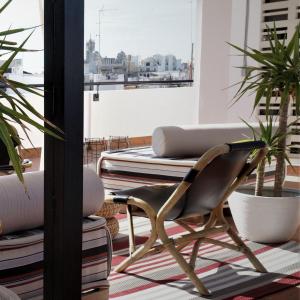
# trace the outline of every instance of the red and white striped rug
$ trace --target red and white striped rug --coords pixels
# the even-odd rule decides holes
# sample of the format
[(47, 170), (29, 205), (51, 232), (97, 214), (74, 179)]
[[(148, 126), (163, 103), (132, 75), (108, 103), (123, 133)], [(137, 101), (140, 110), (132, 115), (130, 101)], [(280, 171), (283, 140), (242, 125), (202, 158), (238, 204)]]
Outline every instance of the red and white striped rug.
[[(208, 244), (204, 244), (200, 249), (196, 265), (196, 272), (206, 286), (213, 293), (209, 298), (201, 297), (168, 252), (148, 256), (128, 268), (125, 273), (118, 273), (112, 272), (110, 276), (110, 299), (130, 300), (134, 298), (139, 300), (166, 299), (238, 299), (257, 299), (263, 296), (269, 295), (283, 289), (300, 284), (300, 245), (293, 241), (280, 245), (266, 245), (250, 242), (246, 242), (270, 273), (262, 274), (254, 271), (249, 261), (239, 253)], [(128, 254), (127, 222), (126, 218), (121, 217), (120, 222), (121, 234), (114, 241), (114, 248), (113, 267), (121, 262)], [(144, 243), (149, 231), (148, 220), (141, 218), (135, 218), (135, 225), (138, 245)], [(183, 232), (183, 228), (173, 223), (167, 225), (169, 234), (175, 236)], [(226, 234), (216, 236), (220, 241), (231, 241)], [(183, 251), (188, 259), (192, 249), (192, 244)]]

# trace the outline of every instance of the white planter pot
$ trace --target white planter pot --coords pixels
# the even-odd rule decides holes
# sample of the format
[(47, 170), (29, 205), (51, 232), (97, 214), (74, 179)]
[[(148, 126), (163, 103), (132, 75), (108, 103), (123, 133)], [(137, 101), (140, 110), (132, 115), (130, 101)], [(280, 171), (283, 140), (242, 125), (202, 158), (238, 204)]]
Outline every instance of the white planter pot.
[(245, 238), (252, 241), (267, 243), (275, 243), (287, 241), (294, 235), (300, 223), (300, 196), (294, 191), (286, 191), (284, 197), (274, 197), (254, 196), (254, 188), (249, 187), (239, 189), (239, 191), (233, 193), (228, 200), (232, 215), (238, 231)]

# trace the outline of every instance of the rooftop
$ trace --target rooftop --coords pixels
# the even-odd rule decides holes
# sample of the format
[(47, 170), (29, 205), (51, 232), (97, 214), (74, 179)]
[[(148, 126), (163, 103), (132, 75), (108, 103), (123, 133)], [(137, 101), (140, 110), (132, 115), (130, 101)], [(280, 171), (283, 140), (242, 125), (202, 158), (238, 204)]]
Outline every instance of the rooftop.
[[(83, 0), (58, 0), (57, 9), (48, 1), (31, 2), (31, 19), (18, 20), (24, 28), (34, 20), (44, 24), (32, 38), (38, 40), (29, 45), (46, 51), (19, 54), (11, 63), (5, 75), (8, 80), (18, 80), (32, 87), (38, 87), (42, 96), (23, 90), (21, 94), (39, 113), (64, 130), (64, 142), (49, 137), (30, 124), (29, 139), (18, 124), (14, 124), (22, 140), (22, 149), (18, 149), (20, 157), (31, 162), (23, 168), (28, 176), (29, 198), (41, 192), (46, 200), (37, 202), (31, 226), (6, 233), (7, 228), (23, 222), (22, 209), (16, 208), (21, 218), (10, 223), (2, 222), (7, 216), (0, 211), (0, 227), (4, 232), (0, 239), (4, 257), (10, 257), (15, 246), (5, 245), (15, 239), (30, 238), (30, 247), (45, 247), (45, 280), (43, 284), (42, 267), (35, 268), (41, 261), (39, 257), (31, 266), (40, 279), (33, 279), (38, 288), (34, 291), (24, 282), (16, 288), (11, 278), (22, 275), (21, 264), (11, 267), (11, 275), (0, 261), (0, 270), (4, 270), (3, 279), (0, 273), (0, 299), (2, 285), (19, 295), (21, 299), (34, 299), (37, 291), (44, 293), (44, 299), (66, 299), (66, 295), (72, 295), (72, 299), (108, 299), (108, 282), (110, 282), (110, 299), (126, 299), (133, 297), (144, 299), (207, 298), (199, 295), (169, 255), (157, 248), (148, 256), (130, 266), (125, 273), (109, 272), (111, 252), (113, 269), (128, 256), (128, 251), (134, 252), (133, 242), (139, 247), (145, 244), (153, 229), (145, 220), (139, 217), (142, 213), (134, 210), (135, 217), (131, 221), (130, 214), (133, 204), (126, 209), (122, 206), (110, 206), (108, 199), (101, 209), (99, 186), (104, 187), (106, 200), (110, 192), (159, 183), (167, 184), (193, 181), (193, 174), (188, 173), (201, 155), (158, 155), (154, 148), (153, 138), (161, 149), (169, 143), (171, 147), (202, 144), (211, 145), (216, 138), (223, 140), (233, 135), (234, 127), (245, 126), (245, 130), (229, 143), (253, 138), (252, 133), (242, 120), (252, 124), (264, 121), (269, 112), (278, 119), (281, 107), (276, 96), (271, 97), (269, 109), (266, 97), (253, 109), (255, 94), (246, 94), (233, 105), (233, 98), (246, 73), (240, 67), (246, 67), (255, 63), (232, 47), (227, 42), (238, 45), (242, 48), (266, 49), (265, 25), (273, 26), (275, 20), (279, 37), (289, 39), (300, 18), (300, 0), (227, 0), (181, 0), (150, 3), (131, 0), (125, 6), (124, 1), (86, 3), (83, 23)], [(191, 244), (184, 245), (182, 252), (184, 257), (195, 256), (196, 272), (220, 299), (298, 299), (300, 278), (297, 258), (300, 242), (300, 220), (298, 215), (295, 233), (286, 242), (277, 244), (257, 242), (243, 236), (243, 240), (267, 267), (271, 274), (262, 277), (244, 264), (244, 256), (235, 256), (228, 250), (220, 250), (227, 240), (219, 231), (213, 232), (217, 242), (209, 247), (210, 238), (198, 237), (197, 242), (205, 240), (198, 256)], [(292, 133), (287, 137), (289, 165), (285, 165), (284, 188), (300, 193), (300, 146), (297, 101), (288, 107), (288, 120)], [(195, 225), (207, 226), (208, 214), (203, 214), (200, 219), (187, 218), (187, 224), (166, 221), (168, 237), (172, 236), (168, 243), (183, 233), (194, 233)], [(23, 196), (17, 187), (11, 195), (5, 189), (14, 187), (3, 181), (14, 173), (10, 171), (0, 178), (0, 198), (20, 200)], [(201, 131), (197, 137), (163, 133), (155, 138), (155, 129), (173, 127), (186, 132)], [(86, 192), (82, 177), (82, 164), (98, 175)], [(274, 182), (275, 159), (265, 167), (265, 186), (272, 186)], [(4, 20), (17, 19), (12, 13), (18, 8), (25, 9), (23, 1), (14, 0), (10, 9), (4, 14)], [(110, 234), (98, 218), (82, 221), (82, 212), (94, 209), (92, 214), (105, 218)], [(234, 221), (226, 201), (225, 210), (226, 221), (241, 235), (240, 228)], [(29, 176), (45, 170), (45, 186)], [(253, 187), (260, 170), (256, 170), (243, 184)], [(85, 207), (85, 198), (90, 198), (90, 205), (98, 205), (98, 209)], [(215, 127), (231, 128), (224, 134), (214, 131)], [(205, 137), (202, 125), (213, 128)], [(37, 238), (42, 227), (45, 232), (45, 240)], [(0, 89), (15, 95), (5, 84)], [(82, 283), (85, 294), (81, 296), (80, 280), (83, 273)], [(239, 243), (236, 249), (248, 252)], [(135, 234), (128, 227), (133, 221)], [(39, 209), (45, 213), (37, 218)], [(113, 248), (109, 247), (111, 236)], [(256, 219), (269, 218), (265, 215)], [(20, 259), (14, 253), (13, 259)], [(123, 39), (122, 49), (119, 42)]]

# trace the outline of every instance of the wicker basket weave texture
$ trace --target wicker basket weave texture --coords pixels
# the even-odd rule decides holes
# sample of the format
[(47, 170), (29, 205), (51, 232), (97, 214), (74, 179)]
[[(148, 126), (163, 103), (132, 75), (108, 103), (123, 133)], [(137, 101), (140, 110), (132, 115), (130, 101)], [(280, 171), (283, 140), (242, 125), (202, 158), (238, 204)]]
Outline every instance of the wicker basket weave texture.
[(121, 207), (121, 204), (107, 203), (105, 201), (101, 209), (95, 214), (98, 216), (104, 217), (106, 219), (106, 223), (107, 227), (110, 232), (112, 239), (114, 239), (118, 233), (119, 231), (119, 223), (117, 219), (115, 217), (116, 214), (118, 214)]
[(110, 218), (108, 218), (106, 219), (107, 227), (111, 235), (112, 239), (114, 239), (117, 235), (119, 232), (119, 224), (118, 220), (114, 217)]
[(119, 211), (121, 206), (119, 205), (121, 204), (113, 204), (104, 202), (103, 206), (102, 206), (101, 210), (100, 210), (95, 214), (98, 216), (100, 216), (106, 218), (110, 218), (115, 216)]

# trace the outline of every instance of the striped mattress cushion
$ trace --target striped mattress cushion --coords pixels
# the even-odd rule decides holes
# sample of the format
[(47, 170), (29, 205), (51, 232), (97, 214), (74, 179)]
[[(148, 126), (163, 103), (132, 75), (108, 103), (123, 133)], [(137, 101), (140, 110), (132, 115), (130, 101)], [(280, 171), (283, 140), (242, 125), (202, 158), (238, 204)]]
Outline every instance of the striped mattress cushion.
[[(0, 238), (0, 284), (15, 292), (22, 299), (43, 299), (43, 229), (35, 229), (13, 234), (5, 235)], [(111, 240), (110, 235), (106, 227), (106, 219), (98, 217), (91, 217), (83, 219), (83, 243), (82, 247), (83, 251), (82, 278), (82, 291), (107, 287), (108, 283), (107, 278), (110, 272), (112, 251)]]
[(98, 172), (106, 189), (115, 190), (139, 187), (143, 185), (149, 185), (159, 183), (173, 183), (180, 182), (185, 175), (198, 159), (196, 158), (181, 159), (169, 158), (160, 158), (155, 155), (151, 147), (142, 147), (140, 148), (136, 148), (113, 151), (108, 151), (102, 152), (98, 165)]
[[(101, 156), (98, 162), (98, 173), (103, 182), (105, 189), (112, 190), (116, 190), (134, 188), (146, 185), (165, 183), (176, 183), (180, 182), (197, 161), (200, 157), (178, 158), (162, 158), (155, 155), (151, 147), (141, 147), (139, 148), (131, 148), (114, 151), (106, 151), (101, 153)], [(268, 173), (272, 174), (274, 170), (274, 165), (266, 167)]]

